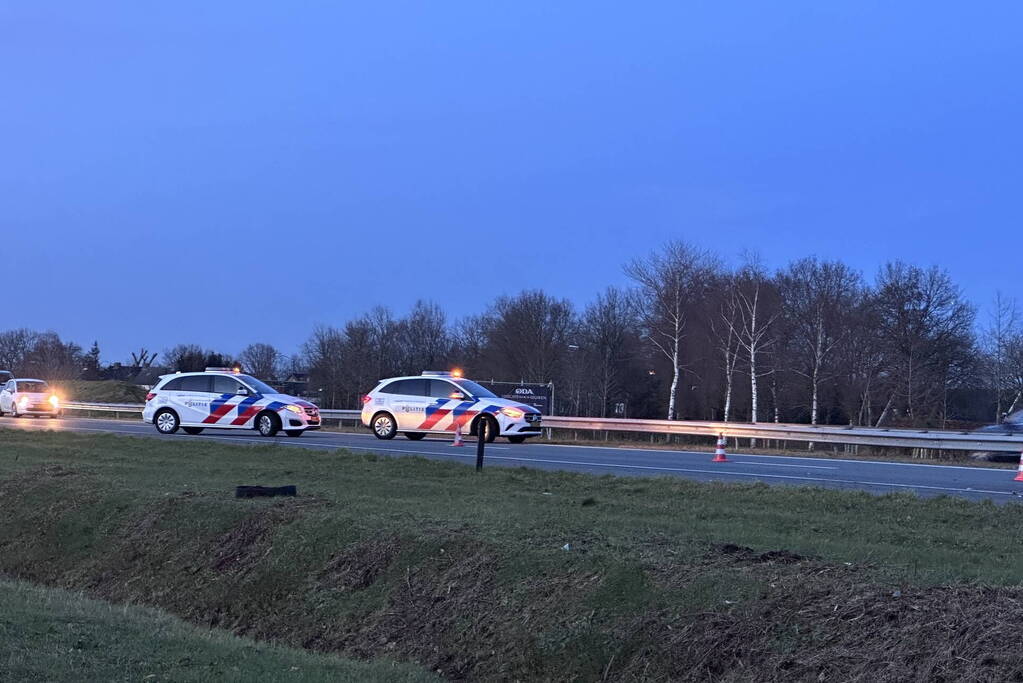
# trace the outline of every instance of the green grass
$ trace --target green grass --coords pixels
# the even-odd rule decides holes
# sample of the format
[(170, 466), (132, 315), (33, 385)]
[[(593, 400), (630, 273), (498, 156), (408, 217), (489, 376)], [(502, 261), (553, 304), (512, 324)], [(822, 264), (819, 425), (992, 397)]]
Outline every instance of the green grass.
[(44, 588), (18, 581), (0, 580), (0, 679), (11, 681), (303, 681), (341, 681), (364, 682), (387, 681), (430, 681), (438, 678), (411, 665), (388, 662), (361, 662), (260, 643), (213, 630), (197, 628), (156, 609), (134, 606), (115, 606), (65, 590)]
[[(199, 625), (221, 627), (249, 637), (330, 652), (413, 661), (449, 677), (585, 680), (603, 677), (717, 677), (753, 666), (765, 681), (804, 638), (819, 639), (816, 630), (844, 605), (874, 604), (897, 589), (906, 594), (905, 624), (919, 618), (915, 634), (942, 622), (940, 611), (959, 600), (958, 616), (988, 604), (1002, 605), (1014, 587), (1023, 558), (1023, 506), (815, 489), (697, 483), (673, 478), (629, 478), (489, 467), (480, 474), (459, 464), (272, 446), (228, 446), (185, 436), (172, 440), (0, 430), (0, 572), (42, 584), (79, 588), (106, 600), (154, 605)], [(841, 622), (826, 643), (852, 638), (868, 660), (880, 646), (867, 643), (894, 622), (879, 611), (876, 623), (862, 614)], [(296, 499), (237, 500), (232, 492), (236, 484), (298, 485)], [(704, 637), (716, 643), (745, 624), (758, 626), (710, 659), (692, 649)], [(777, 669), (786, 676), (822, 673), (815, 663)], [(908, 653), (906, 666), (919, 667), (920, 653)], [(845, 668), (833, 676), (855, 679), (855, 669)]]

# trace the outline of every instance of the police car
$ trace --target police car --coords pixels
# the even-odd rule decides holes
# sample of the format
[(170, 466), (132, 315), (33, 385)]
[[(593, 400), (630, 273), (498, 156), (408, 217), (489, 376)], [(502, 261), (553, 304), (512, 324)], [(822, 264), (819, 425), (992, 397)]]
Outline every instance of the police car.
[(147, 396), (142, 419), (153, 424), (160, 433), (173, 434), (180, 428), (189, 434), (199, 434), (206, 428), (229, 429), (254, 429), (264, 436), (271, 437), (281, 430), (290, 437), (299, 437), (304, 431), (320, 429), (320, 414), (315, 405), (295, 397), (279, 393), (275, 389), (255, 378), (227, 368), (208, 368), (203, 372), (178, 373), (163, 376)]
[(541, 413), (536, 408), (498, 397), (490, 391), (476, 383), (450, 372), (427, 371), (420, 376), (397, 377), (383, 380), (362, 399), (361, 422), (380, 439), (391, 439), (400, 431), (409, 439), (420, 440), (430, 433), (453, 433), (458, 425), (467, 434), (476, 434), (481, 430), (486, 441), (491, 442), (498, 436), (506, 437), (513, 443), (522, 443), (527, 437), (539, 435), (541, 428)]

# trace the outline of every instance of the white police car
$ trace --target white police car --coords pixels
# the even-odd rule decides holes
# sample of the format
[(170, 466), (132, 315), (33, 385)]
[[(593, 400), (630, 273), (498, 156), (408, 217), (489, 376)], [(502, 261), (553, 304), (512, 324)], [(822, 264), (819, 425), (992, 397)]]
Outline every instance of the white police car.
[(299, 437), (304, 431), (320, 429), (320, 415), (316, 406), (299, 398), (279, 393), (275, 389), (255, 378), (226, 368), (208, 368), (203, 372), (179, 373), (161, 376), (160, 381), (147, 395), (142, 419), (153, 424), (160, 433), (173, 434), (180, 426), (187, 434), (198, 434), (207, 428), (230, 429), (256, 429), (262, 436), (272, 437), (280, 430), (291, 437)]
[(484, 438), (490, 443), (498, 436), (506, 437), (513, 443), (522, 443), (527, 437), (539, 435), (541, 428), (541, 412), (535, 408), (497, 396), (477, 383), (448, 372), (425, 371), (421, 376), (397, 377), (383, 380), (362, 399), (361, 421), (380, 439), (391, 439), (400, 431), (410, 439), (418, 440), (430, 433), (453, 433), (459, 424), (466, 434), (477, 434), (482, 426)]

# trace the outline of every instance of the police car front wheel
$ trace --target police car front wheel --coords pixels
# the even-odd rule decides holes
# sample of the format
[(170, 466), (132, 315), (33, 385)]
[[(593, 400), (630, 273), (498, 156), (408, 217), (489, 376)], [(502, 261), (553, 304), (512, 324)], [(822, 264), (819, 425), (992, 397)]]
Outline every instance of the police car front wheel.
[(372, 419), (372, 428), (374, 433), (377, 438), (386, 440), (391, 439), (396, 435), (397, 429), (394, 419), (389, 413), (379, 413)]
[(482, 437), (486, 443), (492, 443), (496, 438), (500, 429), (498, 423), (494, 418), (485, 415), (477, 419), (476, 425), (472, 432), (478, 436), (482, 428)]
[(265, 412), (259, 415), (256, 423), (256, 427), (261, 436), (268, 437), (274, 437), (280, 428), (280, 421), (276, 414)]

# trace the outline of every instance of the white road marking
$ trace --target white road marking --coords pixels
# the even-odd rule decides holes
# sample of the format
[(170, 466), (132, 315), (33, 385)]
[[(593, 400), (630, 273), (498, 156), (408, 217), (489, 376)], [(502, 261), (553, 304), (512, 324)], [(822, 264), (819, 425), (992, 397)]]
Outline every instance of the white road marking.
[(828, 466), (806, 465), (771, 463), (757, 463), (740, 460), (733, 460), (732, 462), (760, 467), (766, 466), (771, 467), (784, 467), (804, 469), (838, 470), (838, 467)]

